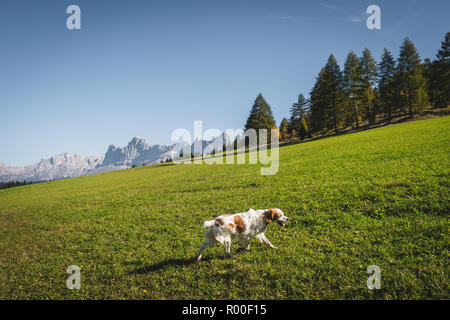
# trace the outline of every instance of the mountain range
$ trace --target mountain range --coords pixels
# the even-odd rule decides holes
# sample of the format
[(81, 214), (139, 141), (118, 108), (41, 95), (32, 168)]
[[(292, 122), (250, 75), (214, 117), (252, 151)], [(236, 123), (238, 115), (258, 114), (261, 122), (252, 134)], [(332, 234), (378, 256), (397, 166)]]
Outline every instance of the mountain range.
[[(18, 181), (37, 182), (62, 179), (87, 175), (103, 172), (124, 169), (134, 166), (139, 166), (158, 163), (174, 156), (176, 152), (174, 150), (176, 144), (167, 146), (165, 145), (148, 145), (144, 139), (139, 137), (134, 137), (126, 146), (120, 147), (113, 145), (109, 146), (104, 156), (84, 156), (79, 153), (72, 155), (68, 152), (56, 155), (48, 159), (43, 159), (37, 163), (22, 167), (7, 166), (0, 162), (0, 182)], [(216, 137), (210, 141), (200, 140), (203, 151), (220, 141)], [(194, 145), (198, 140), (191, 145), (191, 150), (194, 150)], [(223, 141), (229, 141), (227, 137), (222, 137)]]

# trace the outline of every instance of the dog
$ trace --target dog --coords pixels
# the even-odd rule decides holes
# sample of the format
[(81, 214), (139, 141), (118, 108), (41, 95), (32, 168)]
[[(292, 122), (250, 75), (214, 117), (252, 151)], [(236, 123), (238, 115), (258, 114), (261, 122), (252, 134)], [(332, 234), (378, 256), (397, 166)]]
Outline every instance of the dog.
[(264, 233), (270, 223), (275, 222), (284, 227), (289, 218), (285, 216), (282, 210), (276, 208), (261, 210), (255, 210), (251, 208), (248, 211), (241, 213), (220, 215), (215, 220), (205, 221), (203, 226), (208, 231), (205, 231), (205, 241), (199, 251), (197, 258), (197, 263), (201, 259), (203, 251), (217, 242), (221, 243), (224, 247), (227, 254), (231, 255), (231, 243), (232, 239), (236, 239), (242, 250), (249, 250), (250, 242), (252, 238), (256, 238), (262, 243), (264, 243), (271, 248), (276, 248), (267, 238)]

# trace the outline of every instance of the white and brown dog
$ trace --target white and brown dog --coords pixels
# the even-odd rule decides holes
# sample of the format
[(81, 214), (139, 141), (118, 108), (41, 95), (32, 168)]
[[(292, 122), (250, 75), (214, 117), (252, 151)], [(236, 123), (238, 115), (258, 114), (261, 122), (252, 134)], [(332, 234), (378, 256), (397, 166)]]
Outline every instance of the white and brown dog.
[(231, 254), (231, 240), (235, 238), (243, 250), (248, 250), (251, 239), (255, 238), (272, 248), (276, 248), (267, 238), (264, 233), (267, 227), (270, 223), (275, 222), (284, 227), (289, 218), (278, 208), (271, 208), (273, 209), (259, 210), (249, 209), (248, 211), (241, 213), (222, 215), (213, 220), (205, 221), (203, 226), (208, 229), (205, 233), (205, 241), (200, 250), (197, 257), (197, 262), (201, 259), (203, 251), (208, 247), (218, 242), (222, 244), (228, 254)]

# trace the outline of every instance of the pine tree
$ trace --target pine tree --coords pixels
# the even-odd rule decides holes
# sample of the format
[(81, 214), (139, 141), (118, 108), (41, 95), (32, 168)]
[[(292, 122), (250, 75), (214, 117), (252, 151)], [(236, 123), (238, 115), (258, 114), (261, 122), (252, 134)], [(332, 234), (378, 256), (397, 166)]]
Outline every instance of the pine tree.
[(414, 114), (423, 110), (428, 100), (428, 96), (426, 90), (426, 80), (423, 74), (424, 70), (424, 66), (421, 64), (420, 57), (413, 43), (406, 37), (401, 47), (398, 62), (398, 76), (399, 86), (401, 90), (403, 99), (401, 101), (403, 106), (407, 108), (410, 117), (413, 118)]
[(284, 117), (281, 122), (280, 125), (279, 130), (281, 137), (282, 141), (283, 140), (289, 137), (288, 129), (289, 127), (289, 123), (286, 117)]
[(325, 76), (326, 74), (326, 70), (324, 66), (317, 76), (315, 84), (313, 88), (310, 93), (310, 132), (313, 133), (322, 132), (323, 134), (326, 127), (326, 111), (327, 109)]
[(369, 49), (365, 48), (363, 51), (361, 59), (360, 58), (362, 77), (362, 95), (366, 108), (366, 116), (370, 124), (373, 124), (375, 120), (375, 113), (372, 104), (374, 97), (374, 91), (373, 87), (375, 82), (377, 78), (377, 66), (375, 61), (373, 58)]
[(432, 61), (428, 58), (425, 58), (423, 64), (424, 70), (423, 74), (427, 81), (427, 90), (429, 98), (430, 103), (435, 107), (439, 107), (437, 102), (438, 98), (440, 95), (438, 89), (439, 84), (438, 83), (438, 79), (439, 77), (436, 71), (436, 61)]
[(292, 105), (291, 110), (290, 108), (291, 119), (299, 119), (305, 116), (306, 112), (307, 112), (308, 106), (309, 101), (306, 99), (302, 93), (301, 92), (298, 96), (298, 101)]
[(301, 118), (305, 118), (307, 111), (309, 102), (304, 96), (301, 92), (298, 97), (298, 102), (293, 104), (290, 110), (289, 132), (293, 135), (295, 135), (300, 132), (301, 124)]
[(360, 61), (357, 55), (352, 51), (347, 55), (346, 61), (344, 67), (344, 87), (350, 103), (351, 104), (348, 109), (350, 114), (351, 114), (356, 127), (359, 128), (359, 123), (360, 113), (358, 105), (359, 105), (361, 100), (362, 80), (362, 73)]
[(343, 79), (342, 74), (336, 60), (332, 54), (331, 54), (325, 67), (326, 72), (325, 75), (325, 83), (326, 89), (325, 91), (326, 95), (325, 99), (328, 103), (327, 114), (327, 123), (332, 123), (327, 127), (334, 127), (335, 133), (338, 133), (340, 123), (342, 119), (342, 104), (344, 96), (343, 85)]
[(445, 35), (445, 39), (442, 43), (441, 47), (436, 55), (437, 60), (430, 62), (428, 58), (425, 62), (425, 75), (428, 81), (428, 89), (430, 100), (436, 108), (447, 107), (450, 103), (450, 31)]
[(301, 119), (301, 123), (300, 128), (299, 135), (302, 141), (307, 136), (309, 132), (307, 122), (305, 117), (302, 117)]
[(438, 73), (440, 76), (441, 81), (439, 81), (439, 95), (437, 98), (437, 107), (447, 107), (450, 103), (450, 32), (448, 32), (445, 37), (445, 39), (442, 43), (441, 48), (438, 52), (437, 57)]
[(437, 57), (439, 61), (450, 63), (450, 32), (447, 32), (445, 36), (445, 38), (441, 45), (441, 50), (440, 48), (437, 54)]
[(313, 132), (323, 131), (325, 128), (329, 129), (334, 128), (336, 134), (342, 121), (342, 113), (344, 100), (343, 79), (342, 74), (336, 60), (332, 54), (331, 54), (326, 65), (320, 72), (315, 85), (311, 92), (311, 124)]
[(260, 92), (255, 100), (255, 101), (250, 112), (250, 114), (245, 125), (245, 131), (249, 129), (256, 129), (254, 130), (263, 129), (267, 129), (269, 134), (271, 129), (276, 128), (275, 122), (273, 117), (271, 108), (264, 98)]
[(392, 114), (394, 110), (394, 106), (396, 102), (396, 95), (397, 91), (396, 84), (396, 67), (394, 59), (391, 53), (385, 48), (379, 66), (379, 80), (378, 84), (380, 96), (381, 107), (384, 112), (388, 114), (388, 122), (390, 123), (392, 120)]

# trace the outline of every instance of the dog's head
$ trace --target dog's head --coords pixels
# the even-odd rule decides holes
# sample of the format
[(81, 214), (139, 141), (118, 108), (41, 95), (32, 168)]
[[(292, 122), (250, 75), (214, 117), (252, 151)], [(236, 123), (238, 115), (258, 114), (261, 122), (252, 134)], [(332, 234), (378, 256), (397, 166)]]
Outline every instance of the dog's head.
[(284, 215), (283, 211), (277, 208), (270, 208), (272, 209), (267, 209), (265, 210), (263, 215), (264, 219), (267, 224), (274, 222), (278, 223), (280, 226), (285, 227), (285, 221), (286, 223), (289, 219), (288, 217)]

